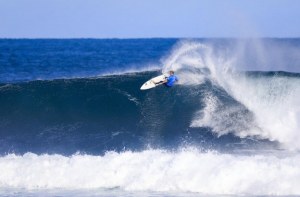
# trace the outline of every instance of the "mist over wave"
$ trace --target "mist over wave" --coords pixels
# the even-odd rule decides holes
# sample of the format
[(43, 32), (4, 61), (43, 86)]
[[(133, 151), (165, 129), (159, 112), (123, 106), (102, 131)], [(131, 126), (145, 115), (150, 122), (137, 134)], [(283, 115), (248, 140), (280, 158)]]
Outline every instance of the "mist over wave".
[[(203, 93), (201, 99), (206, 106), (198, 112), (191, 124), (192, 127), (201, 127), (205, 126), (212, 127), (214, 132), (221, 135), (231, 132), (240, 137), (253, 136), (278, 141), (283, 144), (283, 147), (291, 149), (299, 149), (300, 132), (300, 100), (298, 99), (300, 95), (300, 79), (298, 74), (285, 75), (282, 73), (257, 73), (256, 75), (245, 72), (241, 72), (240, 67), (241, 58), (246, 56), (239, 51), (227, 53), (221, 53), (215, 49), (212, 45), (195, 42), (182, 42), (175, 47), (171, 55), (163, 61), (163, 72), (170, 70), (175, 70), (180, 77), (180, 83), (185, 85), (200, 84), (204, 83), (208, 81), (212, 82), (213, 86), (224, 90), (230, 96), (243, 106), (231, 105), (221, 100), (210, 90)], [(265, 57), (264, 62), (270, 61)]]

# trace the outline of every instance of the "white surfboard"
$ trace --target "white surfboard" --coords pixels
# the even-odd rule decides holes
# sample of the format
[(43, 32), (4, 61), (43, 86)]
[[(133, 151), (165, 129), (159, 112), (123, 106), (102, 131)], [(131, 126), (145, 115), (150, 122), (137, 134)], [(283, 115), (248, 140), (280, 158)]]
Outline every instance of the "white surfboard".
[(142, 85), (140, 89), (143, 90), (145, 90), (153, 88), (159, 85), (163, 84), (163, 83), (168, 76), (169, 75), (164, 74), (159, 76), (158, 76), (151, 79), (146, 82)]

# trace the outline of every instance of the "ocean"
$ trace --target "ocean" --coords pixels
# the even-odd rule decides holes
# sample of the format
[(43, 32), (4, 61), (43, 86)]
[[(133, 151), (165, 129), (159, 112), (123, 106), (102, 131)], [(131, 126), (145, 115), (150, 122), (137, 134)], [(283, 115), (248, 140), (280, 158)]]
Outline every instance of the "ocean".
[[(269, 38), (259, 39), (177, 39), (0, 39), (0, 196), (275, 196), (300, 196), (300, 39)], [(141, 85), (149, 79), (173, 69), (179, 80), (171, 89), (161, 86), (145, 91), (140, 90)]]

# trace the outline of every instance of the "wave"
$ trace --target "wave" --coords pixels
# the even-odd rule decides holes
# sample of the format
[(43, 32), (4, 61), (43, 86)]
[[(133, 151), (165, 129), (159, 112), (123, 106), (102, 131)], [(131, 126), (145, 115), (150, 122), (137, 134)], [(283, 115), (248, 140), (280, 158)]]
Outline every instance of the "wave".
[(172, 192), (195, 192), (210, 195), (222, 194), (225, 195), (235, 194), (254, 195), (300, 195), (299, 183), (300, 185), (300, 169), (299, 165), (300, 159), (299, 155), (280, 155), (276, 156), (272, 154), (268, 155), (242, 155), (222, 154), (215, 152), (203, 152), (193, 149), (172, 152), (160, 150), (147, 150), (140, 152), (135, 152), (127, 151), (118, 153), (113, 151), (109, 152), (102, 156), (80, 155), (74, 155), (67, 157), (60, 155), (38, 155), (31, 153), (27, 153), (22, 156), (11, 154), (0, 158), (0, 167), (1, 171), (0, 186), (2, 188), (49, 189), (112, 189), (117, 188), (128, 191), (149, 191)]
[[(125, 149), (140, 150), (149, 147), (161, 147), (172, 149), (187, 145), (211, 148), (220, 150), (262, 147), (267, 148), (274, 146), (266, 141), (256, 139), (265, 139), (285, 143), (284, 139), (297, 142), (295, 136), (291, 136), (286, 131), (281, 138), (276, 137), (275, 133), (270, 132), (268, 137), (265, 132), (265, 128), (258, 124), (257, 118), (254, 110), (238, 100), (223, 88), (208, 80), (204, 83), (196, 85), (181, 85), (168, 89), (162, 86), (149, 91), (140, 91), (139, 88), (143, 82), (160, 73), (156, 72), (145, 72), (88, 79), (79, 79), (40, 81), (14, 84), (3, 84), (0, 88), (1, 119), (0, 126), (2, 142), (0, 148), (2, 155), (10, 152), (21, 153), (29, 152), (42, 153), (59, 153), (68, 155), (78, 151), (97, 154), (110, 150), (120, 151)], [(280, 77), (275, 73), (253, 73), (253, 80), (257, 82), (264, 79), (285, 77), (287, 81), (285, 91), (299, 78), (282, 72)], [(270, 115), (275, 116), (276, 109), (270, 108)], [(284, 102), (276, 97), (273, 102)], [(291, 144), (297, 148), (297, 144)], [(298, 109), (294, 106), (293, 110)]]
[(146, 81), (154, 76), (159, 75), (160, 71), (139, 72), (90, 78), (74, 79), (45, 80), (16, 83), (4, 83), (0, 85), (0, 135), (1, 139), (0, 154), (17, 153), (23, 154), (27, 152), (71, 155), (78, 151), (90, 154), (102, 154), (109, 150), (119, 151), (130, 150), (143, 150), (151, 147), (171, 150), (190, 145), (208, 149), (225, 150), (265, 148), (282, 148), (294, 150), (299, 150), (299, 129), (300, 115), (299, 103), (300, 89), (299, 85), (300, 78), (299, 74), (280, 72), (244, 72), (237, 70), (238, 66), (232, 53), (227, 54), (207, 44), (196, 42), (182, 42), (175, 47), (169, 56), (162, 59), (163, 71), (175, 70), (180, 80), (179, 84), (172, 88), (168, 89), (162, 86), (148, 91), (140, 91), (140, 86)]
[(31, 152), (40, 153), (51, 153), (72, 154), (78, 151), (97, 154), (110, 150), (120, 151), (125, 149), (138, 150), (150, 147), (161, 147), (173, 149), (185, 144), (198, 144), (199, 146), (220, 147), (225, 143), (246, 142), (232, 136), (223, 143), (223, 138), (218, 138), (212, 134), (208, 128), (191, 128), (189, 125), (195, 113), (203, 105), (198, 101), (203, 92), (210, 89), (210, 84), (192, 87), (180, 86), (168, 89), (162, 86), (149, 91), (140, 91), (140, 86), (152, 76), (159, 75), (158, 71), (103, 77), (91, 79), (77, 79), (41, 81), (13, 84), (4, 84), (0, 86), (1, 123), (0, 121), (1, 139), (0, 152), (4, 154), (12, 152), (19, 153)]

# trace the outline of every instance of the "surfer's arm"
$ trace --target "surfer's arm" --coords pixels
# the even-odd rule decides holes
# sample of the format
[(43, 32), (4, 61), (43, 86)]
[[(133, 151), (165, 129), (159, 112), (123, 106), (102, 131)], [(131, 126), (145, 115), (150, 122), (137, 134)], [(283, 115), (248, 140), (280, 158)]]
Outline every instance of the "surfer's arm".
[(156, 85), (161, 84), (167, 83), (167, 80), (163, 80), (165, 81), (161, 81), (157, 83), (155, 83)]
[(159, 82), (159, 84), (167, 83), (168, 81), (168, 76), (167, 78), (166, 76), (164, 80)]
[(160, 81), (156, 83), (154, 82), (156, 85), (161, 84), (167, 83), (168, 81), (168, 77), (164, 77), (166, 78), (162, 81)]

